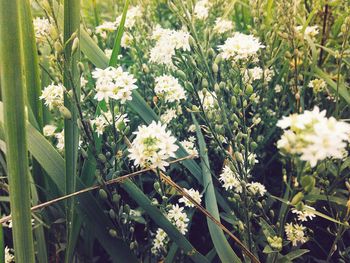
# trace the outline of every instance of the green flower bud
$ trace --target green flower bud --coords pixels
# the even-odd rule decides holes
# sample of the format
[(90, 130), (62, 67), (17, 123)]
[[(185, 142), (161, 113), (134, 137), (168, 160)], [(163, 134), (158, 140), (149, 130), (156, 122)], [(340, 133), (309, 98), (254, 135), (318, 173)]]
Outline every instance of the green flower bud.
[(100, 154), (98, 156), (99, 161), (102, 161), (100, 162), (105, 163), (107, 160), (105, 156), (106, 155)]
[(209, 84), (208, 85), (208, 80), (205, 78), (203, 78), (202, 81), (202, 88), (204, 89), (208, 88)]
[(119, 205), (119, 200), (120, 202), (121, 197), (118, 193), (114, 193), (116, 194), (113, 194), (112, 199), (113, 203), (117, 205)]
[(296, 205), (302, 201), (304, 197), (304, 194), (302, 192), (298, 192), (292, 199), (290, 203), (292, 205)]
[(109, 215), (111, 219), (115, 219), (116, 217), (115, 211), (112, 209), (109, 210)]
[(213, 69), (214, 74), (217, 74), (219, 70), (219, 68), (217, 64), (215, 62), (212, 66), (212, 71)]
[(59, 110), (62, 116), (66, 119), (70, 120), (72, 117), (72, 115), (70, 111), (66, 107), (62, 105), (62, 106), (59, 107)]
[(79, 38), (75, 37), (77, 38), (74, 38), (72, 46), (71, 55), (74, 55), (77, 51), (79, 47)]
[(215, 59), (214, 62), (214, 63), (219, 65), (219, 63), (220, 63), (222, 59), (222, 55), (220, 54), (218, 54)]
[(315, 178), (311, 176), (303, 176), (301, 179), (301, 185), (303, 188), (305, 192), (311, 192), (313, 189), (315, 185)]
[(250, 96), (254, 91), (253, 86), (249, 84), (248, 84), (245, 91), (248, 96)]
[(103, 189), (99, 189), (99, 196), (102, 200), (106, 200), (108, 197), (108, 196), (107, 192)]
[(176, 76), (179, 78), (184, 81), (187, 80), (186, 74), (181, 70), (176, 70)]
[(116, 230), (112, 229), (109, 230), (109, 235), (113, 237), (117, 237), (117, 233)]
[(63, 50), (63, 48), (60, 42), (58, 41), (57, 40), (54, 44), (54, 48), (58, 54), (61, 54)]

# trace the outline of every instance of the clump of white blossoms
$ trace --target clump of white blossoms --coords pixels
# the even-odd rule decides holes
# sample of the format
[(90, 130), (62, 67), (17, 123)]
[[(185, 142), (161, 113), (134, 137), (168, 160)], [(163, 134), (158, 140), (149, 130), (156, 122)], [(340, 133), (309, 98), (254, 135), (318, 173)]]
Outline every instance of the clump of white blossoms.
[(347, 155), (346, 148), (350, 139), (350, 124), (342, 121), (338, 121), (333, 117), (327, 118), (325, 110), (320, 112), (319, 108), (315, 107), (312, 111), (306, 111), (301, 114), (293, 114), (278, 121), (277, 126), (285, 130), (281, 138), (277, 143), (277, 147), (286, 153), (300, 156), (301, 160), (309, 162), (311, 167), (315, 167), (318, 161), (321, 161), (327, 158), (331, 158), (342, 159)]
[(14, 262), (15, 258), (13, 254), (12, 249), (11, 249), (6, 246), (4, 250), (4, 259), (5, 261), (3, 262), (7, 263), (11, 263)]
[(285, 232), (289, 241), (291, 241), (293, 246), (297, 246), (298, 244), (302, 244), (306, 242), (308, 240), (304, 232), (306, 228), (303, 226), (298, 224), (288, 223), (285, 226)]
[(183, 213), (184, 207), (179, 207), (178, 203), (174, 205), (172, 205), (172, 207), (168, 212), (167, 217), (177, 228), (184, 236), (188, 230), (187, 229), (189, 220), (186, 213), (184, 211)]
[(114, 31), (118, 28), (117, 27), (115, 23), (116, 22), (105, 21), (104, 22), (95, 28), (96, 33), (100, 35), (103, 39), (107, 38), (107, 33), (109, 33)]
[(55, 135), (55, 132), (57, 128), (55, 125), (45, 125), (43, 128), (43, 132), (44, 136), (49, 137), (51, 137)]
[(172, 60), (172, 56), (174, 56), (176, 50), (190, 51), (190, 47), (189, 40), (190, 34), (182, 29), (178, 31), (169, 29), (164, 29), (157, 25), (154, 30), (152, 34), (151, 38), (157, 41), (155, 45), (150, 52), (150, 62), (167, 65), (167, 66), (172, 67), (173, 65)]
[[(194, 190), (193, 188), (189, 189), (184, 189), (184, 191), (192, 197), (196, 202), (200, 204), (201, 202), (202, 194), (200, 194), (198, 190)], [(194, 205), (189, 199), (184, 196), (183, 197), (179, 199), (179, 203), (184, 203), (185, 206), (190, 207), (194, 207)]]
[(257, 53), (260, 49), (266, 47), (260, 43), (258, 38), (257, 38), (252, 35), (247, 35), (242, 33), (236, 32), (233, 36), (227, 39), (223, 45), (219, 45), (219, 50), (221, 53), (223, 59), (235, 61), (240, 60), (244, 60), (253, 59), (257, 57)]
[(33, 23), (36, 40), (39, 42), (43, 42), (44, 41), (49, 37), (51, 28), (52, 26), (47, 18), (35, 17), (37, 18), (33, 19)]
[(154, 120), (150, 125), (146, 126), (146, 125), (139, 126), (138, 130), (134, 133), (136, 136), (132, 143), (131, 147), (129, 150), (129, 158), (133, 160), (135, 165), (143, 168), (148, 167), (154, 168), (158, 168), (165, 171), (165, 167), (169, 165), (168, 160), (170, 158), (174, 158), (178, 147), (175, 143), (177, 139), (171, 135), (170, 131), (166, 131), (166, 126), (161, 124), (160, 122), (156, 123)]
[(166, 245), (168, 244), (169, 240), (168, 236), (164, 230), (160, 228), (158, 228), (156, 232), (156, 233), (155, 237), (153, 241), (153, 245), (151, 249), (151, 251), (153, 254), (157, 254), (158, 253), (162, 250), (165, 250)]
[(215, 24), (213, 30), (218, 33), (221, 34), (222, 34), (229, 31), (233, 29), (234, 26), (233, 25), (232, 21), (222, 18), (217, 18), (215, 22)]
[(92, 76), (96, 81), (96, 93), (95, 98), (99, 101), (105, 100), (107, 102), (111, 99), (117, 100), (124, 104), (128, 100), (132, 100), (132, 90), (137, 89), (135, 82), (137, 81), (132, 75), (125, 71), (123, 71), (122, 67), (115, 68), (113, 67), (108, 67), (105, 69), (101, 69), (97, 68), (92, 72)]
[(246, 187), (247, 187), (248, 192), (252, 194), (252, 195), (259, 196), (264, 196), (266, 192), (266, 190), (265, 186), (260, 183), (256, 182), (250, 182), (252, 183), (247, 183)]
[(199, 0), (196, 4), (194, 8), (194, 16), (198, 19), (206, 19), (208, 17), (209, 13), (210, 4), (208, 0)]
[(198, 152), (195, 145), (195, 137), (191, 136), (187, 139), (189, 140), (184, 140), (180, 142), (180, 143), (186, 151), (189, 154), (195, 156), (193, 157), (198, 157)]
[(56, 84), (53, 83), (43, 89), (42, 94), (39, 98), (43, 100), (44, 100), (44, 104), (49, 107), (50, 111), (51, 110), (54, 108), (58, 108), (64, 104), (64, 92), (66, 91), (65, 87), (61, 84), (54, 85)]
[(240, 181), (238, 177), (238, 174), (233, 171), (229, 166), (225, 166), (223, 169), (223, 170), (219, 177), (219, 180), (223, 182), (223, 187), (224, 187), (226, 191), (231, 190), (232, 190), (236, 193), (242, 193), (243, 191), (243, 189)]
[(161, 122), (165, 124), (169, 124), (172, 120), (177, 118), (176, 110), (171, 108), (169, 109), (167, 109), (160, 117)]
[(315, 94), (316, 93), (317, 93), (325, 90), (327, 86), (326, 82), (322, 79), (314, 79), (309, 82), (308, 87), (312, 88)]
[[(95, 130), (98, 136), (102, 135), (106, 128), (106, 127), (114, 125), (113, 124), (113, 118), (112, 113), (109, 111), (101, 115), (100, 115), (93, 120), (91, 120), (91, 123)], [(122, 130), (119, 128), (125, 127), (127, 123), (129, 121), (126, 114), (115, 114), (114, 118), (115, 120), (115, 126), (117, 130)]]
[(157, 96), (161, 97), (159, 98), (164, 98), (165, 102), (172, 102), (179, 101), (186, 98), (186, 93), (184, 89), (176, 78), (170, 75), (162, 75), (164, 76), (157, 77), (155, 80), (156, 84), (154, 90)]
[(63, 130), (60, 132), (55, 134), (55, 137), (57, 140), (56, 148), (60, 151), (62, 152), (64, 149), (65, 144), (64, 135), (64, 130)]
[(199, 91), (198, 93), (200, 101), (200, 102), (203, 106), (204, 110), (209, 110), (214, 108), (216, 101), (216, 93), (214, 92), (207, 92)]
[(303, 221), (313, 220), (314, 216), (315, 217), (317, 216), (311, 211), (315, 211), (315, 208), (305, 205), (303, 209), (301, 210), (295, 209), (297, 208), (292, 208), (292, 213), (296, 214), (299, 221)]
[[(131, 29), (135, 24), (138, 18), (142, 17), (142, 10), (140, 6), (135, 6), (128, 9), (126, 18), (124, 27), (128, 29)], [(119, 26), (120, 23), (122, 18), (122, 15), (121, 15), (119, 16), (118, 16), (115, 22), (115, 26)]]
[[(317, 35), (318, 35), (319, 32), (318, 27), (317, 25), (313, 26), (307, 26), (305, 29), (303, 36), (303, 38), (307, 38), (305, 37), (307, 36), (312, 39), (313, 38)], [(295, 29), (297, 32), (297, 33), (301, 34), (301, 33), (303, 26), (299, 26), (295, 27)]]

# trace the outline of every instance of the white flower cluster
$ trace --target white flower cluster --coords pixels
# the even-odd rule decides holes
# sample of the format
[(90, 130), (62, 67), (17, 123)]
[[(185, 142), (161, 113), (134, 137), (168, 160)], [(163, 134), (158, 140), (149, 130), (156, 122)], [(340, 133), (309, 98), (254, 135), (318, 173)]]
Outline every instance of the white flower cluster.
[(135, 165), (139, 166), (143, 168), (145, 167), (158, 168), (165, 171), (165, 167), (169, 165), (167, 161), (170, 157), (175, 157), (175, 153), (178, 147), (175, 143), (177, 139), (171, 135), (170, 131), (166, 131), (166, 126), (161, 124), (160, 122), (156, 123), (154, 120), (150, 125), (146, 126), (146, 125), (139, 126), (138, 131), (134, 132), (136, 136), (132, 143), (131, 147), (129, 150), (129, 158), (133, 160)]
[[(303, 36), (305, 38), (307, 36), (312, 39), (313, 38), (315, 38), (316, 34), (317, 36), (319, 32), (318, 27), (317, 25), (313, 26), (307, 26), (305, 29)], [(296, 33), (301, 33), (303, 26), (298, 26), (296, 28), (295, 26), (295, 30), (298, 32)]]
[(179, 143), (183, 146), (187, 153), (196, 157), (198, 157), (198, 152), (195, 145), (195, 137), (191, 136), (187, 139), (189, 140), (184, 140)]
[(186, 98), (186, 93), (184, 89), (180, 84), (176, 78), (170, 75), (162, 75), (164, 76), (157, 77), (155, 80), (156, 84), (154, 90), (157, 96), (164, 98), (165, 102), (174, 102), (179, 101)]
[(58, 84), (56, 85), (53, 83), (43, 89), (42, 94), (39, 98), (42, 100), (44, 100), (44, 104), (49, 107), (50, 111), (51, 110), (54, 108), (58, 108), (64, 104), (64, 93), (66, 89), (65, 88), (62, 84)]
[(55, 137), (57, 140), (56, 148), (60, 151), (63, 152), (65, 144), (64, 135), (64, 130), (63, 130), (60, 132), (55, 134)]
[(43, 132), (44, 136), (49, 137), (51, 137), (55, 135), (55, 130), (56, 132), (57, 127), (53, 125), (45, 125), (43, 128)]
[(196, 4), (194, 8), (194, 15), (197, 19), (201, 19), (202, 20), (207, 18), (209, 14), (209, 12), (210, 4), (208, 0), (199, 0)]
[(150, 62), (159, 64), (163, 64), (170, 67), (173, 67), (172, 56), (175, 55), (175, 50), (181, 49), (184, 51), (190, 51), (190, 47), (189, 40), (190, 34), (187, 32), (182, 30), (176, 31), (177, 30), (164, 29), (157, 25), (152, 34), (151, 38), (157, 41), (155, 45), (150, 52)]
[(302, 244), (306, 242), (308, 240), (304, 232), (306, 228), (302, 225), (290, 223), (287, 223), (285, 226), (285, 232), (289, 241), (291, 241), (293, 246), (297, 246), (298, 244)]
[[(93, 120), (91, 120), (91, 123), (95, 130), (98, 136), (102, 135), (105, 130), (105, 128), (112, 125), (113, 123), (113, 118), (112, 113), (109, 111), (102, 114), (100, 115)], [(114, 118), (115, 120), (115, 126), (117, 130), (120, 130), (120, 126), (125, 127), (127, 123), (129, 121), (126, 114), (115, 114)]]
[(132, 90), (137, 89), (137, 87), (135, 84), (136, 80), (132, 75), (125, 71), (123, 71), (122, 67), (115, 68), (113, 67), (107, 67), (106, 69), (102, 69), (96, 68), (92, 73), (93, 78), (96, 79), (96, 92), (95, 98), (99, 101), (104, 99), (107, 103), (110, 98), (120, 101), (121, 103), (125, 103), (128, 100), (132, 100)]
[[(127, 14), (124, 27), (127, 29), (131, 29), (135, 24), (138, 18), (142, 17), (142, 10), (140, 6), (135, 6), (128, 9)], [(122, 18), (122, 15), (121, 15), (119, 16), (118, 16), (115, 22), (115, 26), (119, 26), (120, 23)]]
[(215, 22), (215, 24), (213, 30), (218, 33), (221, 34), (225, 33), (233, 29), (234, 26), (233, 25), (232, 21), (222, 18), (217, 18)]
[(248, 84), (250, 84), (255, 81), (258, 80), (260, 80), (264, 78), (265, 81), (268, 82), (272, 79), (273, 75), (274, 74), (272, 70), (268, 69), (263, 70), (262, 68), (258, 67), (252, 67), (254, 68), (246, 69), (244, 70), (243, 75), (243, 81)]
[(318, 93), (325, 90), (327, 86), (326, 82), (322, 79), (314, 79), (309, 82), (308, 87), (312, 88), (314, 93)]
[[(200, 204), (201, 202), (202, 194), (200, 194), (198, 190), (194, 190), (193, 188), (189, 189), (184, 189), (184, 191), (192, 197), (196, 202)], [(183, 197), (179, 199), (179, 203), (184, 203), (185, 206), (190, 207), (194, 207), (194, 205), (188, 198), (184, 197)]]
[[(315, 217), (317, 216), (311, 211), (315, 211), (315, 208), (305, 205), (305, 206), (301, 211), (295, 208), (292, 208), (292, 213), (296, 214), (299, 221), (303, 221), (304, 222), (309, 220), (313, 220), (314, 216)], [(308, 209), (305, 209), (306, 208)]]
[[(219, 180), (223, 182), (223, 187), (224, 187), (226, 191), (231, 190), (234, 192), (239, 194), (243, 192), (243, 187), (240, 179), (238, 173), (232, 170), (229, 166), (225, 166), (222, 172), (219, 177)], [(256, 182), (246, 183), (246, 187), (248, 194), (249, 194), (253, 196), (264, 196), (267, 191), (266, 190), (265, 186), (260, 183)]]
[(166, 245), (168, 244), (169, 240), (168, 236), (164, 230), (160, 228), (158, 228), (156, 232), (156, 233), (155, 237), (153, 241), (153, 245), (151, 249), (151, 251), (153, 254), (157, 254), (158, 253), (162, 250), (165, 250)]
[(105, 21), (104, 22), (95, 28), (96, 33), (101, 35), (104, 38), (106, 38), (107, 35), (105, 34), (107, 33), (115, 31), (117, 28), (115, 22)]
[(170, 108), (166, 110), (160, 117), (161, 122), (165, 124), (169, 124), (173, 119), (177, 118), (176, 110), (171, 108)]
[(51, 27), (50, 21), (46, 18), (36, 17), (33, 21), (34, 30), (36, 39), (38, 42), (42, 42), (46, 40), (49, 36)]
[(11, 263), (14, 262), (15, 258), (13, 254), (13, 250), (9, 248), (6, 246), (4, 250), (4, 259), (5, 261), (3, 262), (7, 263)]
[(216, 101), (216, 93), (214, 92), (208, 92), (204, 93), (203, 91), (199, 91), (198, 93), (200, 101), (203, 106), (204, 110), (209, 110), (214, 108)]
[(257, 38), (252, 35), (247, 35), (242, 33), (236, 32), (232, 37), (227, 39), (223, 45), (219, 45), (219, 49), (221, 53), (223, 59), (235, 61), (240, 60), (256, 59), (257, 53), (260, 49), (266, 47), (260, 43), (258, 38)]
[(345, 149), (350, 139), (350, 124), (341, 121), (337, 121), (334, 117), (327, 118), (325, 110), (320, 112), (319, 108), (315, 107), (312, 111), (306, 111), (301, 114), (293, 114), (278, 121), (277, 126), (285, 130), (281, 138), (277, 143), (277, 147), (286, 153), (299, 155), (301, 160), (309, 162), (311, 167), (316, 166), (317, 162), (329, 158), (343, 159), (347, 154)]

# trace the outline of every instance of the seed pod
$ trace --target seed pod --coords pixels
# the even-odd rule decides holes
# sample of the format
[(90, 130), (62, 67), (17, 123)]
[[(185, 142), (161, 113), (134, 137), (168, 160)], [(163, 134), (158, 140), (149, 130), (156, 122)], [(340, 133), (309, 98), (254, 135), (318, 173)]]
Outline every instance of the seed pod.
[(303, 200), (304, 196), (305, 195), (301, 192), (298, 192), (292, 199), (290, 203), (291, 205), (295, 205), (299, 203)]
[(102, 200), (106, 200), (108, 197), (108, 196), (107, 192), (103, 189), (99, 189), (99, 196)]
[(79, 47), (79, 38), (75, 37), (73, 41), (71, 53), (72, 57), (78, 49)]
[(176, 70), (176, 76), (182, 80), (184, 80), (184, 82), (187, 78), (185, 73), (181, 70)]
[(214, 63), (219, 65), (219, 63), (220, 63), (222, 59), (222, 55), (220, 54), (218, 54), (215, 59), (214, 62)]
[(157, 193), (161, 193), (160, 184), (158, 181), (156, 181), (153, 186), (154, 186), (154, 190), (155, 189)]
[(217, 74), (219, 70), (219, 68), (217, 64), (215, 62), (212, 66), (212, 71), (213, 69), (214, 74)]
[(117, 237), (117, 233), (115, 229), (110, 229), (109, 231), (109, 235), (113, 237)]
[(252, 95), (254, 91), (253, 86), (249, 84), (248, 84), (245, 91), (248, 96)]
[(72, 115), (70, 111), (66, 107), (62, 105), (63, 106), (60, 106), (59, 110), (62, 116), (66, 119), (70, 120), (72, 117)]
[(232, 96), (231, 99), (231, 104), (233, 108), (236, 108), (237, 104), (237, 100), (235, 96)]

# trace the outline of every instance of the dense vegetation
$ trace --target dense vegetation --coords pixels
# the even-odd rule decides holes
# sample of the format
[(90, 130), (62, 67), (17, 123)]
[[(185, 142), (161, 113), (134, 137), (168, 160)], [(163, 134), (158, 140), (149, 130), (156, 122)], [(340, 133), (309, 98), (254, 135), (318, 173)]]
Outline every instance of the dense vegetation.
[(144, 0), (140, 1), (94, 0), (1, 0), (0, 5), (0, 84), (1, 88), (0, 117), (0, 207), (1, 215), (0, 262), (263, 262), (350, 262), (350, 160), (348, 156), (350, 137), (350, 44), (350, 3), (346, 0), (197, 0)]

